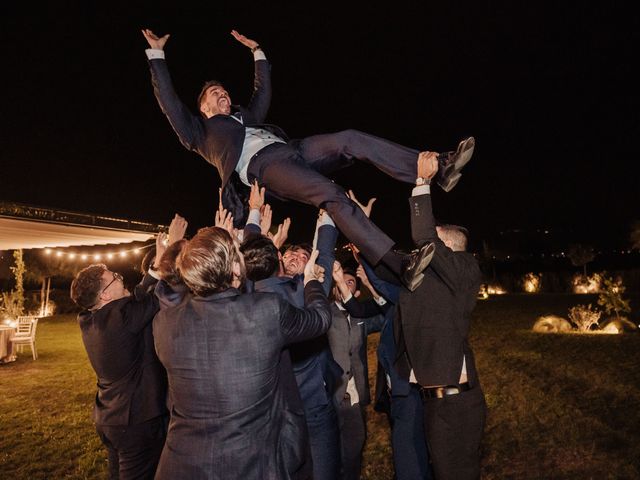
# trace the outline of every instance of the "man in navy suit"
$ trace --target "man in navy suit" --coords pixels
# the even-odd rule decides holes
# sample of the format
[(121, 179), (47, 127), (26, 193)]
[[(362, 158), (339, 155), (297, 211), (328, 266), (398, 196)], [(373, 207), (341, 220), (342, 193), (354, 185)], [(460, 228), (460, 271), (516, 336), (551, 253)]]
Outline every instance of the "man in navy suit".
[[(271, 80), (266, 57), (257, 42), (232, 31), (234, 38), (253, 52), (255, 63), (254, 92), (247, 107), (232, 105), (228, 92), (220, 82), (206, 82), (198, 98), (198, 107), (202, 116), (194, 116), (178, 97), (172, 85), (163, 50), (169, 35), (160, 38), (148, 29), (142, 31), (151, 48), (147, 50), (155, 96), (184, 147), (198, 153), (218, 169), (222, 182), (222, 198), (224, 206), (232, 212), (237, 226), (246, 218), (246, 190), (256, 178), (272, 195), (309, 204), (327, 210), (340, 230), (358, 247), (366, 258), (373, 264), (383, 261), (413, 291), (423, 279), (422, 273), (433, 253), (433, 246), (425, 245), (414, 255), (401, 255), (393, 250), (394, 241), (371, 222), (341, 188), (325, 176), (358, 160), (366, 161), (398, 180), (408, 183), (415, 182), (417, 151), (365, 133), (349, 130), (332, 134), (318, 135), (291, 142), (279, 127), (264, 123), (271, 100)], [(475, 144), (471, 136), (460, 143), (457, 150), (440, 155), (442, 165), (439, 183), (447, 192), (458, 182), (461, 168), (470, 160)]]
[[(289, 346), (296, 381), (305, 412), (306, 423), (309, 431), (311, 454), (313, 466), (313, 479), (318, 480), (333, 480), (337, 478), (339, 469), (338, 426), (335, 409), (331, 400), (332, 386), (341, 373), (330, 352), (326, 334), (313, 339)], [(253, 281), (252, 289), (258, 292), (271, 292), (276, 293), (298, 308), (304, 307), (304, 293), (303, 273), (311, 252), (305, 245), (293, 245), (288, 248), (283, 257), (282, 274), (278, 275), (280, 269), (277, 249), (271, 240), (264, 236), (259, 235), (246, 240), (241, 247), (245, 262), (248, 278)], [(317, 264), (327, 272), (331, 271), (334, 258), (334, 248), (338, 233), (329, 216), (323, 213), (318, 220), (316, 234), (317, 249), (319, 253)], [(325, 296), (329, 293), (331, 281), (327, 273), (323, 285)]]

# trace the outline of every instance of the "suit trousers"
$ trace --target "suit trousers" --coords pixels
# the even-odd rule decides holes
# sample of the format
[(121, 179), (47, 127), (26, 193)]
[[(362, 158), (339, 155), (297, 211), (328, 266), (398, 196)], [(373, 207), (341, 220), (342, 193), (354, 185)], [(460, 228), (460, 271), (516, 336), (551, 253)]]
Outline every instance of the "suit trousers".
[(161, 416), (140, 424), (124, 426), (116, 426), (96, 425), (97, 433), (108, 450), (109, 472), (109, 480), (147, 479), (153, 480), (167, 434), (168, 416)]
[(408, 396), (391, 396), (390, 412), (391, 432), (391, 438), (395, 475), (396, 480), (432, 480), (433, 476), (429, 463), (429, 459), (423, 421), (424, 415), (423, 403), (417, 388), (410, 388)]
[(385, 173), (402, 182), (414, 183), (417, 173), (417, 151), (359, 131), (347, 130), (338, 133), (313, 136), (287, 144), (277, 143), (260, 150), (251, 160), (248, 167), (248, 179), (250, 183), (255, 179), (270, 192), (280, 197), (326, 209), (341, 232), (362, 251), (369, 262), (376, 264), (393, 247), (394, 242), (368, 219), (357, 205), (346, 196), (345, 190), (325, 176), (350, 165), (357, 159), (373, 165)]
[(309, 435), (309, 439), (313, 468), (313, 480), (335, 480), (338, 476), (340, 464), (339, 437), (337, 416), (333, 404), (330, 402), (325, 405), (319, 405), (309, 409), (305, 409), (305, 414)]
[(441, 398), (429, 398), (424, 401), (424, 424), (429, 447), (429, 451), (436, 479), (467, 480), (480, 478), (480, 446), (486, 418), (486, 404), (482, 390), (478, 384), (470, 390)]
[(360, 478), (363, 451), (366, 440), (366, 419), (364, 406), (358, 403), (351, 405), (348, 394), (338, 407), (338, 418), (340, 434), (341, 460), (341, 474), (339, 478), (342, 480), (359, 480)]

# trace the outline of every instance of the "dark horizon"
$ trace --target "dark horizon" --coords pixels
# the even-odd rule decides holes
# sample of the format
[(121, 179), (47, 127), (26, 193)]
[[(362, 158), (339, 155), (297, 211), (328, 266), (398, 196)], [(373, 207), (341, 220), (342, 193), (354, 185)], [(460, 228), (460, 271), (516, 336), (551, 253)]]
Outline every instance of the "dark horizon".
[[(246, 102), (252, 83), (252, 55), (228, 34), (232, 27), (260, 43), (272, 65), (274, 93), (268, 121), (282, 126), (293, 139), (352, 127), (419, 149), (448, 150), (466, 135), (476, 136), (477, 149), (458, 186), (449, 194), (434, 190), (434, 210), (440, 220), (467, 225), (475, 238), (489, 238), (505, 228), (560, 229), (575, 232), (578, 241), (626, 246), (632, 222), (640, 219), (634, 156), (640, 121), (637, 114), (640, 99), (632, 64), (640, 30), (637, 16), (603, 3), (575, 9), (568, 5), (516, 5), (509, 2), (485, 2), (471, 6), (428, 4), (379, 10), (333, 10), (329, 5), (240, 8), (226, 2), (167, 7), (148, 2), (134, 6), (111, 5), (97, 6), (74, 1), (63, 5), (45, 5), (33, 11), (6, 11), (2, 19), (2, 56), (5, 60), (5, 97), (1, 119), (3, 188), (0, 199), (166, 224), (176, 211), (190, 220), (190, 234), (213, 221), (220, 181), (215, 168), (181, 146), (153, 97), (140, 27), (172, 35), (165, 50), (175, 85), (181, 97), (192, 109), (201, 84), (210, 77), (224, 81), (235, 103)], [(411, 189), (366, 166), (357, 165), (335, 175), (336, 181), (362, 198), (378, 197), (372, 219), (401, 244), (409, 239), (407, 200)], [(274, 202), (275, 221), (293, 215), (292, 239), (309, 239), (315, 215), (311, 208)]]

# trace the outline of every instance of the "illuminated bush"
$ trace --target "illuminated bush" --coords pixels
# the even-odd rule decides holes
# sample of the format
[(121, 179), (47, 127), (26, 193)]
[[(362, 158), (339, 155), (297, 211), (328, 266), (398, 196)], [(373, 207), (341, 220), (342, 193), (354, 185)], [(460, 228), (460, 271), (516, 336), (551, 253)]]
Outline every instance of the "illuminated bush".
[(522, 281), (523, 288), (525, 292), (530, 293), (535, 293), (539, 292), (541, 283), (541, 275), (535, 274), (531, 272), (525, 274)]
[(602, 281), (602, 277), (599, 273), (595, 273), (589, 276), (585, 276), (581, 274), (577, 274), (573, 277), (572, 282), (573, 292), (577, 294), (593, 294), (601, 292)]
[(588, 305), (578, 305), (569, 309), (569, 320), (575, 325), (578, 330), (583, 332), (592, 330), (592, 326), (598, 327), (598, 322), (602, 313), (592, 308), (591, 304)]

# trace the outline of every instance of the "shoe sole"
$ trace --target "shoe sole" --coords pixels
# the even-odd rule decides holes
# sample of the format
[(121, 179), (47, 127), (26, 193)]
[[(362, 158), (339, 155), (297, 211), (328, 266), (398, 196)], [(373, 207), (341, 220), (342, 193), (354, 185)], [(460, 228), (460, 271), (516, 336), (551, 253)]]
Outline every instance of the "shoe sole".
[(469, 162), (473, 154), (475, 146), (475, 141), (474, 137), (470, 137), (460, 142), (456, 151), (457, 159), (450, 168), (445, 177), (446, 181), (442, 180), (438, 181), (438, 185), (446, 192), (451, 191), (457, 184), (461, 178), (461, 174), (460, 172), (465, 165)]
[(434, 255), (435, 251), (435, 245), (431, 242), (426, 248), (421, 259), (415, 269), (417, 273), (413, 281), (407, 287), (411, 292), (415, 291), (415, 290), (422, 282), (424, 278), (424, 274), (422, 272), (427, 268), (431, 261)]
[(456, 186), (460, 179), (462, 175), (462, 174), (458, 172), (452, 176), (448, 177), (446, 181), (439, 181), (438, 184), (445, 192), (449, 192), (450, 191)]

